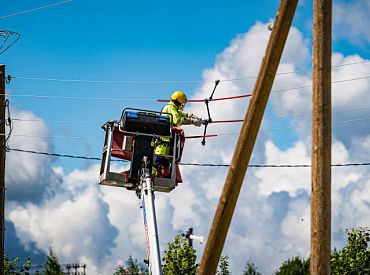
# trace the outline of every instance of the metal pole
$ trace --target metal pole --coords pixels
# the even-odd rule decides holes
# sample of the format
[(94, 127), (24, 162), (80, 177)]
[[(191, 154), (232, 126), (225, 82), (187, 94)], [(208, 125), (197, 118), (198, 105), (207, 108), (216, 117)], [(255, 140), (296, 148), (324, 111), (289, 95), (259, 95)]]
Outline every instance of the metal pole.
[(6, 80), (5, 71), (5, 65), (0, 65), (0, 146), (1, 144), (0, 151), (0, 201), (1, 199), (0, 205), (1, 211), (0, 209), (1, 214), (0, 229), (0, 274), (4, 274), (4, 234), (5, 228), (4, 223), (5, 223), (4, 219), (5, 203), (5, 159), (6, 155), (5, 146), (5, 78)]
[(312, 110), (312, 180), (311, 203), (311, 247), (310, 274), (330, 274), (331, 224), (331, 86), (332, 28), (332, 0), (314, 0), (313, 39), (313, 70), (312, 77), (313, 87)]
[(146, 185), (147, 191), (145, 196), (146, 198), (148, 224), (151, 243), (150, 249), (151, 249), (150, 253), (152, 265), (152, 270), (153, 274), (158, 275), (162, 274), (161, 262), (158, 233), (157, 226), (156, 216), (154, 200), (154, 196), (153, 183), (151, 178), (147, 176), (146, 181)]
[(198, 272), (198, 274), (215, 274), (235, 207), (250, 159), (266, 106), (276, 73), (294, 15), (298, 0), (282, 0), (278, 11), (259, 74), (253, 91), (253, 95), (250, 103), (248, 109), (234, 153), (233, 157), (224, 186), (217, 208), (210, 231)]
[(141, 183), (143, 204), (144, 218), (146, 220), (148, 232), (147, 231), (149, 242), (149, 270), (150, 274), (158, 275), (162, 275), (162, 270), (159, 243), (155, 208), (154, 199), (154, 191), (152, 178), (150, 176), (149, 170), (147, 167), (147, 157), (143, 158), (144, 167), (142, 170)]

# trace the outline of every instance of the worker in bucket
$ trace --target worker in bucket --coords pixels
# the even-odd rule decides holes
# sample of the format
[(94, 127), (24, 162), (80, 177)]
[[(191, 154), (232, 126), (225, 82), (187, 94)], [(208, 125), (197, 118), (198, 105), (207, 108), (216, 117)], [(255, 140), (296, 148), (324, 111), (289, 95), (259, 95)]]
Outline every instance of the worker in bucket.
[[(185, 125), (194, 125), (198, 127), (205, 123), (205, 120), (201, 119), (196, 116), (192, 114), (185, 113), (183, 110), (187, 101), (187, 97), (183, 91), (175, 91), (171, 96), (171, 100), (163, 107), (162, 111), (164, 116), (169, 116), (172, 120), (173, 126), (173, 130), (179, 133), (180, 135), (181, 151), (180, 155), (181, 157), (183, 145), (185, 140), (184, 132), (180, 126)], [(169, 166), (170, 162), (165, 156), (170, 155), (171, 149), (171, 139), (166, 137), (162, 137), (157, 139), (154, 154), (153, 165), (155, 169), (154, 170), (155, 175), (159, 177), (169, 177), (170, 175)]]

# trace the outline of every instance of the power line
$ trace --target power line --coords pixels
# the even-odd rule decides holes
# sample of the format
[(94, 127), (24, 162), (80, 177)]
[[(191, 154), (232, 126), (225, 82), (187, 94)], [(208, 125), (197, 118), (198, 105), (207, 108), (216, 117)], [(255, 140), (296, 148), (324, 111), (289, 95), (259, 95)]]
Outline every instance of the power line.
[[(363, 61), (355, 62), (340, 64), (336, 65), (332, 65), (332, 68), (335, 68), (347, 66), (359, 64), (366, 64), (370, 62), (370, 60), (367, 60)], [(277, 73), (276, 75), (285, 75), (297, 73), (301, 73), (308, 72), (312, 71), (312, 69), (308, 69), (306, 70), (302, 70), (286, 72)], [(242, 80), (253, 79), (257, 78), (257, 76), (249, 76), (251, 77), (238, 78), (221, 80), (222, 82), (229, 81), (238, 81)]]
[(101, 125), (105, 122), (91, 121), (81, 121), (63, 120), (52, 120), (34, 119), (26, 119), (16, 118), (12, 118), (12, 121), (29, 122), (36, 122), (45, 123), (43, 122), (52, 123), (57, 123), (74, 124), (99, 124)]
[(75, 136), (57, 135), (53, 136), (49, 135), (35, 135), (17, 134), (13, 134), (10, 136), (14, 137), (18, 137), (35, 138), (48, 138), (46, 139), (53, 138), (57, 138), (74, 139), (101, 139), (101, 137), (93, 136)]
[[(0, 55), (3, 53), (12, 46), (19, 40), (21, 36), (19, 33), (12, 31), (0, 30), (0, 38), (4, 39), (0, 46)], [(12, 37), (15, 36), (17, 37), (14, 39), (5, 47), (6, 43), (10, 37)], [(4, 46), (4, 50), (3, 48)]]
[[(81, 79), (67, 79), (55, 78), (39, 77), (17, 76), (12, 76), (12, 78), (17, 79), (29, 80), (46, 81), (61, 82), (84, 83), (92, 83), (115, 84), (125, 84), (123, 83), (130, 84), (185, 84), (190, 83), (188, 84), (195, 83), (212, 83), (217, 80), (205, 80), (207, 81), (201, 80), (103, 80)], [(363, 60), (365, 61), (360, 61), (341, 64), (331, 66), (334, 68), (354, 65), (361, 64), (366, 64), (370, 62), (367, 60)], [(247, 77), (227, 79), (221, 79), (220, 82), (237, 81), (251, 79), (255, 79), (257, 76), (247, 76)], [(281, 72), (275, 75), (285, 75), (290, 74), (308, 72), (313, 70), (309, 69), (307, 70), (302, 70), (286, 72)]]
[[(32, 119), (12, 118), (12, 121), (29, 122), (51, 123), (80, 124), (97, 124), (102, 125), (105, 121), (85, 121), (63, 120), (54, 120)], [(275, 116), (277, 117), (270, 116), (263, 118), (268, 120), (273, 119), (279, 119), (292, 118), (309, 116), (312, 114), (310, 113), (300, 113), (302, 114), (287, 115)], [(345, 109), (333, 110), (333, 113), (341, 113), (357, 111), (368, 110), (370, 109), (370, 107), (358, 106), (360, 107), (349, 108)], [(239, 119), (235, 121), (242, 121), (244, 120)], [(222, 122), (218, 122), (216, 123), (220, 123)]]
[(23, 94), (10, 94), (12, 95), (7, 94), (8, 97), (26, 97), (37, 98), (56, 99), (60, 99), (79, 100), (91, 100), (110, 101), (156, 101), (155, 99), (141, 98), (125, 98), (97, 97), (87, 97), (67, 96), (45, 95), (41, 95)]
[[(269, 132), (287, 130), (292, 129), (307, 128), (311, 128), (311, 124), (304, 124), (306, 125), (301, 125), (289, 127), (274, 128), (272, 129), (261, 130), (261, 132)], [(346, 123), (354, 122), (365, 121), (370, 120), (370, 117), (366, 117), (368, 118), (363, 118), (347, 120), (332, 122), (333, 125), (336, 125)], [(238, 132), (235, 132), (231, 133), (226, 133), (216, 134), (213, 136), (224, 136), (237, 135), (240, 133)]]
[[(60, 157), (77, 159), (92, 160), (101, 161), (101, 158), (93, 157), (80, 156), (64, 154), (60, 154), (44, 152), (30, 150), (26, 150), (14, 148), (10, 148), (10, 151), (14, 151), (19, 152), (36, 154)], [(309, 168), (312, 166), (308, 164), (252, 164), (248, 167), (261, 168)], [(180, 165), (186, 166), (190, 166), (213, 167), (228, 167), (231, 165), (225, 164), (220, 164), (198, 163), (180, 163)], [(370, 162), (364, 162), (362, 163), (354, 163), (336, 164), (332, 164), (333, 167), (337, 167), (360, 166), (369, 166)], [(121, 160), (111, 159), (113, 161), (128, 162), (125, 160)]]
[[(101, 97), (90, 97), (68, 96), (46, 95), (23, 94), (7, 94), (6, 97), (26, 97), (33, 98), (52, 99), (56, 99), (79, 100), (89, 100), (112, 101), (147, 101), (160, 102), (162, 101), (157, 99), (141, 98), (123, 98)], [(277, 90), (273, 90), (272, 93), (279, 93), (288, 91), (299, 90), (309, 88), (313, 85), (305, 85), (301, 86), (283, 89)], [(330, 83), (335, 84), (353, 81), (361, 80), (370, 78), (370, 76), (365, 76), (361, 77), (339, 80), (333, 81)], [(248, 97), (252, 94), (246, 94), (242, 95), (234, 96), (236, 98), (241, 98)], [(206, 99), (201, 99), (197, 100), (189, 100), (189, 103), (196, 102), (204, 102)]]
[[(354, 122), (365, 121), (370, 120), (370, 117), (365, 117), (367, 118), (352, 119), (348, 120), (338, 121), (332, 122), (333, 125), (337, 125), (340, 124)], [(275, 131), (284, 130), (298, 128), (309, 128), (312, 126), (310, 125), (298, 125), (300, 126), (287, 127), (277, 128), (266, 130), (260, 130), (263, 131), (268, 131), (266, 132)]]
[[(308, 164), (299, 164), (295, 165), (291, 164), (282, 164), (278, 165), (272, 164), (264, 164), (266, 165), (260, 164), (252, 164), (248, 166), (250, 167), (259, 168), (309, 168), (312, 166)], [(206, 163), (202, 164), (196, 163), (180, 163), (180, 165), (187, 166), (194, 166), (215, 167), (228, 167), (231, 165), (223, 164), (208, 164)], [(336, 164), (332, 164), (333, 167), (338, 167), (359, 166), (369, 166), (370, 162), (365, 162), (363, 163), (354, 163)]]
[(56, 3), (31, 9), (14, 13), (2, 16), (0, 16), (0, 19), (3, 19), (19, 15), (36, 11), (44, 9), (61, 5), (74, 1), (75, 0), (67, 0), (65, 1)]
[(215, 81), (189, 80), (100, 80), (78, 79), (70, 79), (48, 78), (38, 77), (16, 76), (11, 76), (12, 79), (35, 80), (40, 81), (67, 82), (76, 83), (90, 83), (117, 84), (183, 84), (202, 83), (213, 82)]
[[(81, 159), (88, 160), (92, 160), (101, 161), (101, 158), (93, 157), (89, 157), (76, 155), (62, 154), (53, 153), (43, 152), (31, 150), (26, 150), (14, 148), (10, 148), (10, 151), (22, 152), (27, 153), (38, 154), (42, 155), (59, 157), (66, 158)], [(126, 162), (128, 161), (122, 160), (112, 160), (115, 161)]]
[[(12, 137), (16, 137), (37, 138), (55, 138), (76, 139), (101, 139), (101, 137), (93, 136), (71, 136), (59, 135), (55, 136), (45, 135), (44, 136), (38, 135), (15, 134), (12, 134)], [(292, 129), (305, 128), (309, 128), (312, 126), (310, 125), (304, 124), (306, 125), (303, 125), (288, 127), (275, 128), (271, 129), (261, 130), (261, 132), (269, 132), (287, 130)], [(365, 118), (354, 119), (348, 120), (338, 121), (331, 123), (334, 125), (346, 123), (353, 122), (365, 121), (370, 120), (370, 116)], [(206, 136), (209, 137), (230, 136), (241, 134), (238, 132), (230, 132), (232, 133), (228, 133), (210, 134)], [(204, 136), (201, 135), (197, 136), (190, 136), (186, 137), (187, 139), (196, 138), (204, 138), (202, 137)]]

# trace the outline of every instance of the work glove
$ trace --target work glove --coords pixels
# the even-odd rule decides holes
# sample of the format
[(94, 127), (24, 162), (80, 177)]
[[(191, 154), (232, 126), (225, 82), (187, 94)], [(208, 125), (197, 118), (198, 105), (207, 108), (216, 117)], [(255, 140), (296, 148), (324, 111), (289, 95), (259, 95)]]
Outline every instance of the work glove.
[(199, 119), (202, 125), (207, 125), (205, 124), (209, 123), (209, 120), (200, 118)]
[(192, 124), (198, 127), (199, 127), (203, 124), (201, 120), (198, 118), (194, 119), (193, 117), (191, 120), (191, 122)]

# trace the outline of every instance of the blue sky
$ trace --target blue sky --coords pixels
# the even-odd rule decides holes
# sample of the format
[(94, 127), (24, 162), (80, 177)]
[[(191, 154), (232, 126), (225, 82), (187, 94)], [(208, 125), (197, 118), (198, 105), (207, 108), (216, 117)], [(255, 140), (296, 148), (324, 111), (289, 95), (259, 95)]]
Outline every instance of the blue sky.
[[(16, 31), (21, 34), (21, 40), (0, 57), (7, 66), (7, 73), (15, 76), (27, 76), (68, 79), (109, 80), (200, 80), (203, 69), (213, 65), (215, 58), (236, 34), (245, 32), (256, 20), (266, 21), (272, 18), (277, 7), (277, 1), (250, 2), (234, 1), (226, 3), (222, 1), (189, 2), (185, 3), (168, 1), (138, 3), (126, 1), (111, 1), (104, 4), (97, 1), (73, 1), (66, 4), (8, 18), (2, 20), (2, 28)], [(149, 84), (130, 85), (120, 84), (85, 84), (32, 81), (19, 79), (12, 82), (8, 88), (16, 94), (37, 94), (100, 97), (104, 97), (143, 98), (167, 98), (173, 90), (182, 89), (192, 94), (197, 86), (186, 84), (157, 85)], [(122, 108), (126, 106), (160, 109), (160, 105), (143, 102), (118, 102), (34, 99), (13, 97), (12, 106), (31, 111), (44, 119), (55, 120), (101, 121), (118, 118)], [(97, 125), (64, 125), (58, 124), (52, 126), (53, 134), (57, 135), (67, 131), (76, 136), (86, 135), (97, 136), (102, 133)], [(3, 3), (2, 15), (5, 15), (53, 3), (49, 1), (13, 1)], [(56, 151), (70, 152), (77, 149), (63, 139), (54, 144)], [(94, 142), (89, 148), (94, 156), (99, 155), (99, 141)], [(86, 155), (86, 147), (77, 152)]]
[[(7, 89), (13, 118), (43, 120), (39, 122), (15, 121), (10, 146), (21, 149), (94, 157), (100, 157), (104, 134), (100, 127), (101, 122), (119, 118), (123, 108), (132, 107), (159, 110), (163, 105), (147, 99), (167, 99), (173, 90), (182, 89), (192, 98), (206, 98), (211, 94), (214, 80), (256, 76), (269, 35), (266, 26), (275, 16), (279, 1), (105, 1), (74, 0), (61, 5), (5, 18), (3, 16), (56, 3), (52, 1), (0, 1), (0, 29), (20, 32), (21, 39), (0, 56), (0, 63), (6, 64), (7, 73), (14, 77)], [(98, 274), (107, 269), (102, 259), (112, 268), (132, 255), (140, 260), (144, 252), (141, 215), (133, 195), (126, 191), (97, 186), (99, 162), (48, 157), (23, 153), (9, 152), (7, 163), (7, 243), (13, 255), (31, 255), (37, 265), (51, 245), (63, 262), (86, 261), (91, 268), (89, 274)], [(307, 257), (309, 249), (309, 202), (310, 170), (275, 170), (251, 169), (248, 174), (224, 250), (230, 256), (232, 272), (239, 275), (247, 259), (252, 259), (263, 272), (269, 274), (286, 258), (297, 255)], [(310, 162), (310, 127), (296, 128), (310, 123), (310, 88), (272, 94), (253, 157), (252, 163), (278, 164), (282, 163), (301, 164)], [(199, 234), (207, 235), (213, 214), (227, 169), (183, 167), (184, 184), (168, 195), (158, 195), (158, 209), (164, 214), (159, 220), (162, 250), (175, 233), (193, 226)], [(366, 118), (370, 117), (369, 79), (333, 85), (333, 120), (345, 122), (356, 118), (363, 121), (335, 125), (333, 135), (333, 162), (368, 162), (370, 135)], [(333, 17), (333, 65), (356, 63), (333, 69), (333, 81), (370, 76), (369, 31), (364, 26), (369, 25), (370, 4), (365, 0), (335, 1)], [(343, 244), (345, 227), (370, 224), (363, 217), (370, 214), (368, 197), (359, 194), (370, 194), (369, 171), (366, 167), (333, 169), (333, 210), (333, 246)], [(296, 72), (292, 74), (277, 76), (273, 90), (287, 89), (310, 84), (311, 74), (312, 1), (300, 1), (279, 72)], [(183, 162), (214, 163), (229, 163), (237, 135), (209, 139), (206, 147), (202, 147), (199, 140), (187, 141)], [(212, 116), (217, 119), (242, 119), (249, 101), (244, 99), (227, 103), (211, 103)], [(254, 78), (243, 81), (221, 82), (214, 97), (245, 94), (253, 90)], [(53, 78), (64, 80), (135, 80), (139, 83), (103, 83), (31, 80), (22, 77)], [(209, 133), (226, 134), (238, 132), (240, 125), (210, 125)], [(205, 105), (188, 104), (189, 111), (205, 116)], [(36, 98), (35, 95), (78, 97), (77, 99)], [(55, 217), (66, 228), (53, 228), (51, 217)], [(202, 129), (185, 128), (187, 135), (202, 133)], [(188, 83), (157, 83), (163, 81), (200, 81)], [(109, 98), (113, 100), (89, 100), (84, 98)], [(363, 110), (347, 112), (342, 111), (359, 107)], [(337, 205), (344, 205), (345, 211), (338, 211)], [(36, 135), (40, 138), (23, 137), (19, 135)], [(199, 257), (204, 248), (197, 246)], [(354, 211), (359, 214), (354, 217), (347, 216)], [(115, 100), (124, 98), (145, 100)], [(50, 139), (44, 136), (64, 136)], [(235, 249), (235, 244), (242, 244), (241, 248)], [(284, 130), (265, 131), (289, 127)], [(28, 98), (16, 95), (33, 95)], [(266, 262), (265, 255), (272, 258)]]

